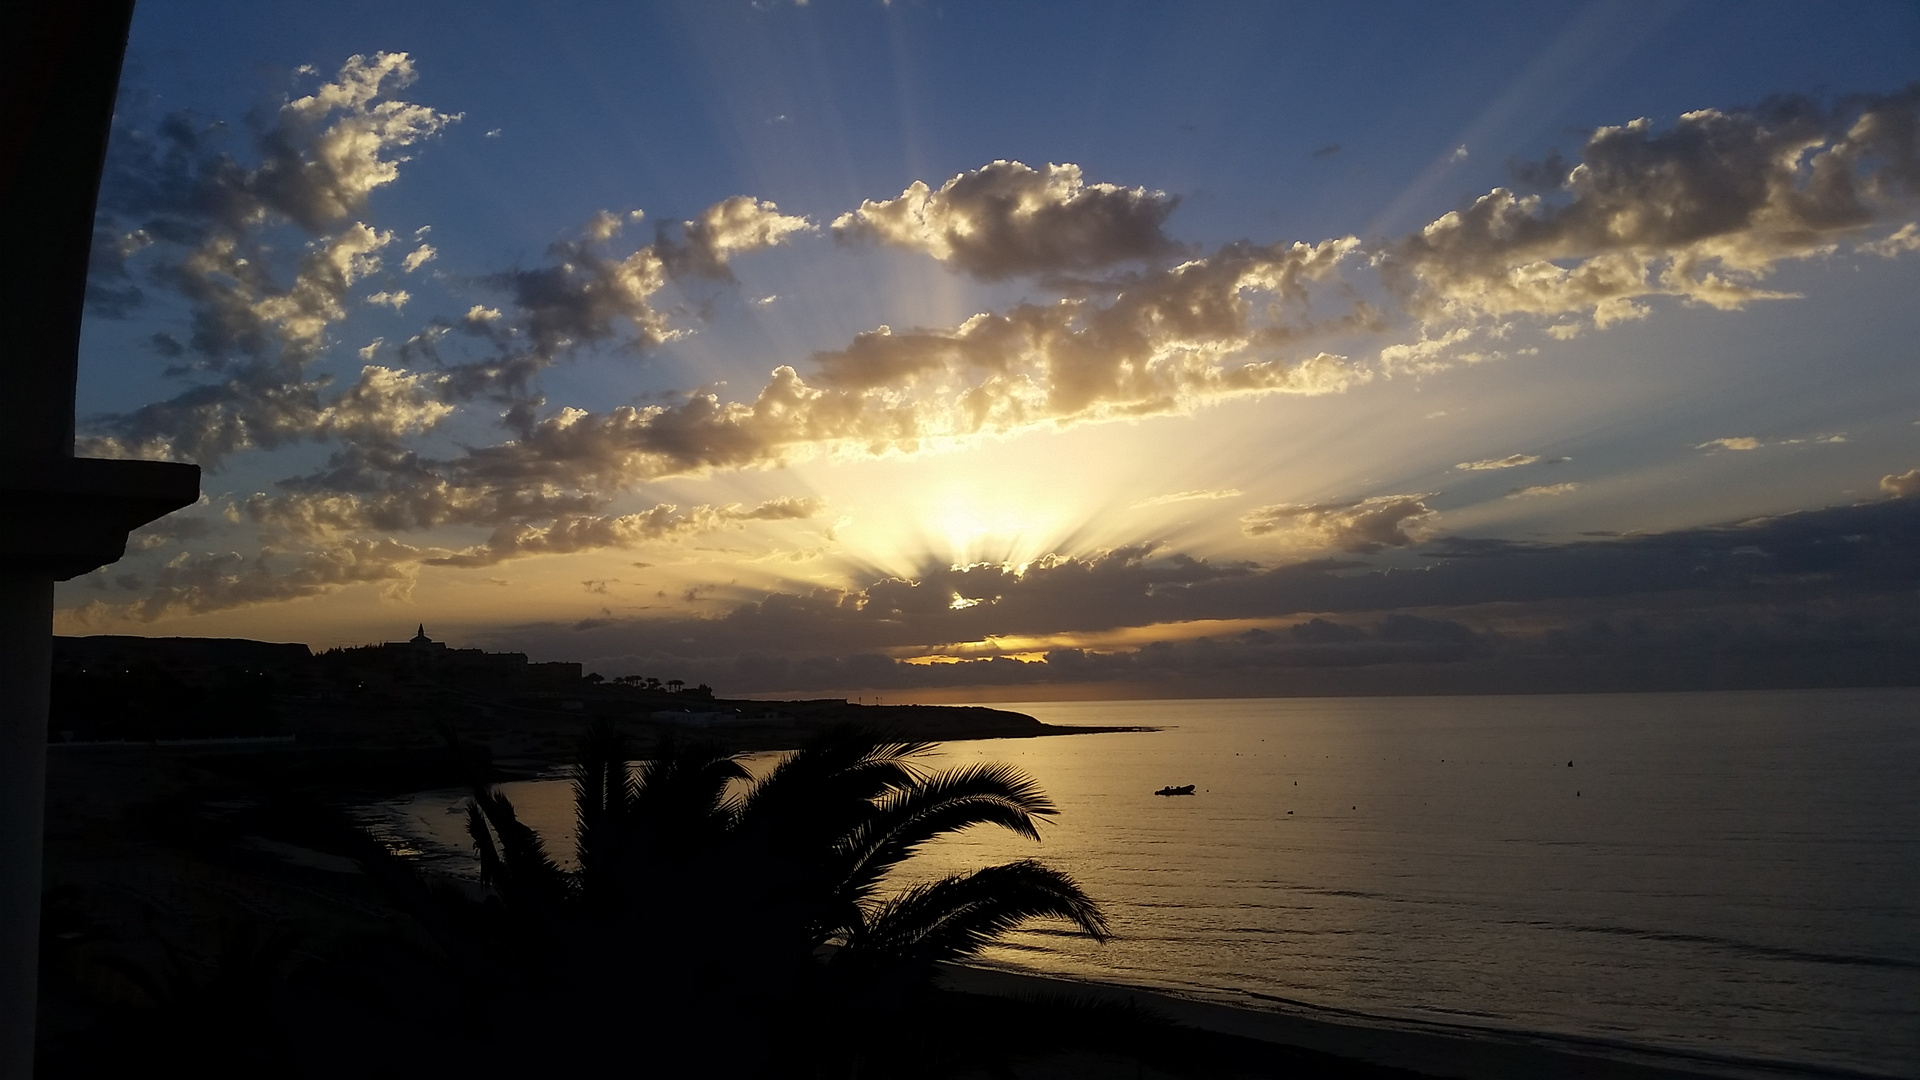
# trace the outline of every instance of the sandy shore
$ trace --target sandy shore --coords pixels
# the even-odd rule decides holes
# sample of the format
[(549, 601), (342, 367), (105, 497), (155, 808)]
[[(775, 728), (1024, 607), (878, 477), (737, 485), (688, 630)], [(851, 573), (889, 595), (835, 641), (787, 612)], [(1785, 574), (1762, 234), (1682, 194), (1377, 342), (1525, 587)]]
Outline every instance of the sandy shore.
[(1190, 1028), (1310, 1050), (1375, 1065), (1464, 1080), (1693, 1080), (1705, 1077), (1775, 1080), (1790, 1078), (1867, 1078), (1870, 1074), (1716, 1055), (1658, 1051), (1601, 1040), (1389, 1019), (1246, 995), (1243, 1002), (1229, 1003), (1071, 978), (1043, 976), (992, 968), (951, 966), (943, 977), (954, 990), (1007, 997), (1064, 993), (1109, 1000), (1131, 1001)]

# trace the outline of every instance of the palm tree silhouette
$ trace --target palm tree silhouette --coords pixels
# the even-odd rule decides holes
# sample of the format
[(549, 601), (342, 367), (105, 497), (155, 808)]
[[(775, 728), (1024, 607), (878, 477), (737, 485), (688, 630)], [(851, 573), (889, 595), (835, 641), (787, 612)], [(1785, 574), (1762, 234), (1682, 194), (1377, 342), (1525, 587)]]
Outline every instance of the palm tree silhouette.
[(637, 1011), (657, 1030), (735, 1038), (726, 1061), (699, 1060), (707, 1074), (761, 1071), (779, 1057), (786, 1069), (825, 1045), (805, 1032), (883, 1020), (899, 1032), (932, 989), (939, 964), (973, 958), (1002, 934), (1031, 919), (1058, 918), (1103, 941), (1109, 929), (1098, 907), (1071, 878), (1034, 860), (1020, 860), (890, 891), (888, 877), (929, 842), (978, 825), (995, 825), (1038, 841), (1037, 822), (1058, 812), (1032, 779), (1005, 764), (929, 769), (929, 744), (887, 741), (872, 731), (848, 727), (829, 730), (754, 779), (733, 756), (706, 744), (666, 743), (635, 769), (627, 740), (602, 723), (582, 741), (574, 771), (577, 871), (562, 868), (498, 790), (476, 784), (467, 812), (497, 946), (536, 981), (573, 1030), (629, 1030)]

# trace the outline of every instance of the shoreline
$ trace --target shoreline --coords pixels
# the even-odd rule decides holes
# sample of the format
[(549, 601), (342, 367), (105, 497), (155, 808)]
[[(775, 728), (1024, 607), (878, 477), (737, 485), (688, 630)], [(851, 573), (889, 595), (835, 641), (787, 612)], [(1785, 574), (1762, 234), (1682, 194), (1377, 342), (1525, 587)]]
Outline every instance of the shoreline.
[(1899, 1080), (1892, 1075), (1784, 1061), (1644, 1046), (1616, 1040), (1380, 1016), (1241, 990), (1245, 1005), (1163, 989), (1139, 987), (1065, 975), (1049, 975), (981, 965), (946, 965), (941, 978), (948, 989), (987, 996), (1015, 998), (1043, 994), (1062, 994), (1138, 1005), (1189, 1028), (1279, 1046), (1303, 1049), (1372, 1066), (1406, 1070), (1448, 1080), (1693, 1080), (1719, 1077), (1740, 1080)]

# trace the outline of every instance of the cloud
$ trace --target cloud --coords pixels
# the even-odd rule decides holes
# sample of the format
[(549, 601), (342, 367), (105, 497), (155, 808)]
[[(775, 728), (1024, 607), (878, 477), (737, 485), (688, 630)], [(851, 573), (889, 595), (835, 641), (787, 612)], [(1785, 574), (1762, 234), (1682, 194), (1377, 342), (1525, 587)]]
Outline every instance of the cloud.
[(79, 608), (73, 616), (82, 626), (111, 619), (150, 621), (170, 616), (190, 615), (266, 603), (277, 603), (321, 595), (351, 584), (382, 583), (392, 595), (403, 596), (410, 590), (423, 550), (393, 540), (352, 538), (333, 548), (303, 553), (289, 561), (277, 552), (265, 551), (251, 558), (235, 552), (192, 554), (182, 552), (158, 570), (147, 598), (119, 606), (97, 601)]
[(1691, 111), (1662, 131), (1645, 119), (1593, 131), (1574, 166), (1538, 167), (1536, 180), (1553, 182), (1550, 195), (1523, 195), (1500, 187), (1382, 252), (1381, 269), (1417, 316), (1432, 320), (1501, 319), (1518, 313), (1552, 317), (1584, 313), (1596, 327), (1646, 316), (1643, 298), (1665, 295), (1724, 309), (1785, 296), (1757, 285), (1779, 261), (1821, 253), (1905, 206), (1915, 193), (1920, 164), (1913, 132), (1920, 87), (1890, 95), (1847, 98), (1830, 109), (1803, 97), (1774, 98), (1753, 109)]
[(678, 241), (663, 231), (656, 243), (668, 272), (674, 277), (691, 276), (733, 282), (729, 261), (734, 255), (779, 245), (794, 234), (815, 228), (805, 217), (782, 215), (774, 203), (738, 195), (708, 207), (697, 219), (683, 223)]
[(1179, 200), (1162, 192), (1084, 182), (1077, 164), (1051, 164), (1038, 171), (1016, 161), (999, 160), (974, 171), (956, 175), (936, 190), (917, 180), (896, 199), (868, 202), (834, 220), (833, 233), (841, 241), (869, 240), (926, 253), (984, 281), (1024, 275), (1099, 270), (1120, 262), (1157, 257), (1177, 249), (1162, 229)]
[[(248, 167), (221, 149), (224, 127), (198, 125), (184, 112), (166, 117), (156, 135), (130, 130), (119, 131), (101, 188), (98, 229), (121, 236), (99, 272), (108, 283), (128, 276), (127, 258), (142, 259), (146, 280), (185, 299), (191, 332), (167, 354), (195, 353), (198, 362), (174, 371), (186, 375), (223, 374), (223, 381), (192, 386), (173, 398), (130, 413), (95, 419), (85, 444), (128, 455), (185, 454), (210, 465), (236, 450), (322, 434), (332, 412), (318, 397), (326, 381), (309, 378), (304, 369), (328, 344), (328, 330), (349, 315), (352, 286), (381, 270), (381, 254), (394, 235), (355, 220), (371, 192), (396, 180), (407, 149), (439, 133), (459, 117), (390, 98), (415, 78), (405, 53), (351, 57), (332, 81), (279, 108), (252, 139), (258, 164)], [(276, 232), (291, 225), (311, 237), (283, 284)], [(404, 293), (382, 293), (374, 302), (404, 303)]]
[(361, 529), (387, 532), (425, 530), (443, 525), (495, 526), (507, 522), (594, 513), (606, 505), (606, 496), (543, 484), (492, 484), (470, 479), (463, 482), (451, 480), (433, 463), (403, 449), (355, 443), (331, 455), (326, 468), (308, 476), (281, 482), (281, 494), (255, 493), (241, 502), (240, 508), (249, 520), (303, 537), (344, 535)]
[(1138, 509), (1190, 501), (1217, 500), (1242, 497), (1243, 492), (1238, 489), (1227, 488), (1225, 489), (1197, 489), (1147, 498), (1131, 504), (1131, 509)]
[(212, 524), (206, 517), (182, 510), (135, 529), (129, 536), (127, 549), (131, 552), (146, 552), (187, 540), (204, 537), (212, 531)]
[(399, 52), (350, 57), (332, 81), (283, 106), (252, 140), (258, 163), (250, 168), (219, 148), (226, 130), (222, 125), (198, 126), (188, 113), (166, 116), (156, 136), (132, 129), (120, 131), (101, 187), (101, 226), (122, 236), (109, 247), (123, 257), (156, 247), (188, 250), (187, 258), (161, 259), (155, 276), (200, 287), (196, 302), (218, 302), (229, 289), (258, 298), (269, 293), (264, 268), (272, 263), (257, 243), (260, 231), (290, 221), (312, 236), (327, 238), (338, 224), (363, 211), (371, 192), (396, 180), (407, 149), (432, 137), (460, 117), (391, 98), (390, 94), (411, 84), (416, 76), (410, 57)]
[[(486, 278), (485, 283), (506, 294), (516, 317), (512, 320), (541, 364), (548, 363), (565, 349), (616, 338), (618, 321), (628, 324), (635, 344), (654, 347), (675, 336), (664, 314), (656, 310), (651, 300), (667, 283), (666, 265), (655, 245), (644, 245), (621, 258), (601, 250), (622, 228), (619, 217), (604, 212), (588, 223), (581, 238), (558, 240), (547, 249), (551, 262), (538, 268), (508, 271)], [(483, 323), (504, 343), (511, 330), (495, 318)]]
[(1366, 379), (1368, 374), (1327, 353), (1296, 363), (1279, 358), (1277, 347), (1304, 335), (1368, 324), (1373, 314), (1362, 304), (1342, 317), (1316, 322), (1304, 310), (1309, 284), (1329, 279), (1360, 244), (1346, 237), (1316, 245), (1229, 246), (1207, 257), (1133, 279), (1108, 302), (1074, 298), (1051, 304), (1020, 304), (1004, 314), (979, 314), (950, 329), (895, 332), (888, 326), (864, 333), (843, 349), (813, 356), (821, 386), (851, 389), (906, 386), (961, 379), (957, 403), (977, 429), (1003, 429), (1038, 421), (1175, 411), (1195, 400), (1231, 394), (1273, 392), (1332, 393)]
[(1458, 470), (1471, 471), (1481, 471), (1505, 469), (1533, 464), (1541, 460), (1539, 455), (1516, 454), (1501, 458), (1459, 463), (1454, 468)]
[[(1865, 633), (1864, 613), (1885, 597), (1886, 610), (1906, 620), (1899, 641), (1920, 640), (1909, 599), (1920, 581), (1920, 501), (1911, 497), (1662, 534), (1560, 544), (1441, 537), (1428, 543), (1433, 564), (1420, 569), (1374, 568), (1357, 559), (1315, 560), (1271, 566), (1212, 562), (1137, 544), (1083, 557), (1053, 556), (1026, 566), (930, 566), (914, 576), (873, 580), (859, 587), (773, 591), (737, 600), (716, 616), (608, 621), (571, 648), (668, 656), (730, 667), (742, 658), (793, 674), (815, 663), (838, 672), (809, 683), (753, 682), (761, 687), (873, 685), (845, 679), (847, 664), (893, 672), (893, 661), (869, 653), (968, 655), (956, 642), (991, 651), (1044, 651), (1053, 673), (999, 656), (995, 665), (911, 676), (917, 684), (991, 682), (995, 670), (1034, 680), (1106, 681), (1101, 664), (1148, 665), (1176, 656), (1244, 657), (1250, 666), (1316, 667), (1396, 662), (1381, 641), (1444, 651), (1400, 654), (1398, 660), (1466, 658), (1498, 643), (1463, 624), (1513, 615), (1526, 632), (1589, 621), (1594, 599), (1645, 596), (1644, 610), (1681, 613), (1704, 606), (1727, 610), (1735, 624), (1796, 619), (1802, 601), (1821, 607), (1822, 634)], [(1193, 641), (1193, 625), (1249, 620), (1292, 621), (1288, 629)], [(1163, 628), (1178, 639), (1104, 655), (1085, 642), (1126, 627), (1125, 642), (1152, 640), (1142, 628)], [(1668, 649), (1676, 669), (1696, 670), (1704, 654), (1682, 640), (1646, 636), (1649, 649)], [(1524, 664), (1482, 689), (1528, 685)], [(744, 672), (722, 673), (715, 686), (749, 682)], [(526, 627), (516, 632), (541, 641), (552, 628)], [(1614, 601), (1610, 613), (1634, 610)]]
[(1695, 449), (1714, 449), (1734, 451), (1751, 451), (1761, 448), (1764, 444), (1756, 437), (1726, 437), (1715, 439), (1697, 445)]
[(1536, 498), (1569, 494), (1579, 489), (1581, 485), (1576, 482), (1565, 482), (1556, 484), (1528, 486), (1511, 490), (1504, 497), (1509, 499)]
[(1475, 337), (1475, 331), (1468, 327), (1456, 327), (1437, 336), (1430, 336), (1423, 327), (1419, 341), (1384, 346), (1378, 351), (1377, 358), (1381, 369), (1390, 373), (1423, 374), (1435, 372), (1463, 363), (1474, 363), (1500, 355), (1463, 351), (1455, 349)]
[(353, 385), (332, 401), (321, 400), (328, 379), (286, 381), (250, 369), (224, 383), (203, 386), (112, 419), (108, 434), (82, 436), (76, 444), (80, 453), (102, 457), (182, 458), (213, 466), (230, 454), (249, 449), (269, 449), (305, 440), (354, 439), (385, 445), (432, 428), (454, 411), (441, 397), (445, 376), (368, 365)]
[(516, 523), (502, 526), (482, 545), (465, 551), (426, 560), (430, 565), (465, 567), (491, 566), (510, 559), (547, 554), (565, 554), (609, 548), (626, 548), (751, 521), (795, 520), (813, 517), (827, 509), (822, 500), (786, 497), (748, 508), (734, 506), (697, 506), (682, 515), (673, 504), (659, 504), (646, 511), (629, 515), (562, 517), (545, 526)]
[[(640, 210), (618, 215), (604, 210), (589, 220), (576, 236), (550, 244), (545, 265), (493, 274), (481, 282), (507, 295), (505, 310), (475, 304), (459, 322), (442, 321), (410, 339), (401, 352), (447, 367), (450, 392), (457, 400), (483, 395), (518, 403), (531, 401), (530, 382), (538, 373), (579, 348), (612, 343), (641, 352), (684, 337), (687, 331), (674, 325), (671, 311), (659, 306), (657, 298), (670, 280), (693, 277), (732, 282), (731, 257), (783, 243), (790, 235), (813, 228), (804, 218), (779, 214), (775, 204), (738, 195), (711, 205), (697, 219), (659, 228), (654, 241), (621, 255), (610, 247), (626, 226), (644, 217)], [(440, 355), (440, 341), (453, 332), (491, 342), (495, 354), (472, 362), (446, 363)]]
[(811, 385), (790, 367), (781, 367), (751, 402), (724, 402), (714, 393), (696, 393), (681, 404), (618, 408), (603, 414), (568, 408), (529, 427), (524, 438), (474, 450), (448, 466), (458, 473), (495, 481), (620, 484), (727, 469), (767, 467), (834, 451), (871, 455), (914, 451), (941, 439), (1015, 431), (1039, 425), (1119, 419), (1176, 411), (1210, 399), (1259, 393), (1335, 393), (1365, 378), (1339, 357), (1323, 354), (1295, 364), (1274, 360), (1227, 367), (1185, 357), (1160, 365), (1117, 365), (1110, 356), (1071, 356), (1088, 367), (1059, 374), (1088, 377), (1068, 383), (1031, 377), (989, 377), (957, 391), (916, 400), (884, 389), (849, 389)]
[(1432, 526), (1436, 513), (1423, 502), (1429, 495), (1380, 495), (1355, 502), (1308, 505), (1284, 504), (1261, 507), (1241, 517), (1243, 531), (1250, 536), (1278, 535), (1301, 547), (1368, 553), (1391, 547), (1405, 547), (1420, 543)]
[(1895, 258), (1905, 253), (1920, 250), (1920, 224), (1908, 222), (1895, 232), (1879, 241), (1862, 244), (1860, 247), (1862, 251), (1888, 258)]
[(1920, 495), (1920, 469), (1914, 469), (1902, 474), (1890, 474), (1881, 478), (1879, 485), (1881, 491), (1894, 498), (1912, 498)]
[[(123, 587), (151, 590), (143, 600), (117, 605), (94, 602), (72, 616), (85, 625), (116, 618), (143, 621), (319, 596), (349, 585), (378, 583), (393, 597), (408, 594), (422, 566), (475, 568), (528, 556), (625, 547), (751, 522), (805, 519), (824, 511), (823, 501), (787, 496), (753, 506), (698, 506), (681, 515), (667, 503), (642, 513), (617, 517), (561, 517), (543, 528), (522, 524), (501, 527), (484, 545), (458, 552), (410, 545), (388, 538), (345, 537), (327, 545), (294, 554), (269, 544), (251, 559), (235, 552), (180, 553), (146, 578), (131, 578)], [(165, 529), (147, 529), (137, 539), (135, 551), (151, 550), (167, 543), (206, 534), (203, 519), (189, 519)], [(258, 521), (261, 503), (252, 501), (245, 510)], [(328, 528), (311, 528), (307, 535), (325, 535)], [(353, 528), (368, 524), (362, 519), (349, 522)]]
[[(142, 299), (128, 260), (142, 260), (148, 280), (186, 298), (192, 331), (167, 352), (198, 357), (179, 374), (224, 376), (132, 413), (95, 418), (82, 442), (91, 452), (124, 456), (186, 456), (213, 467), (230, 453), (340, 434), (324, 395), (325, 382), (304, 370), (329, 344), (329, 330), (351, 314), (353, 285), (379, 273), (393, 234), (350, 219), (364, 210), (369, 193), (396, 180), (408, 150), (460, 118), (391, 97), (416, 78), (412, 61), (402, 53), (351, 57), (332, 81), (281, 107), (253, 141), (258, 163), (249, 167), (222, 149), (224, 128), (175, 113), (154, 134), (120, 131), (103, 187), (96, 249), (100, 303), (125, 307)], [(640, 216), (601, 214), (581, 236), (552, 245), (552, 264), (483, 279), (509, 296), (509, 316), (478, 304), (458, 323), (440, 319), (399, 347), (403, 362), (446, 369), (433, 386), (450, 403), (485, 394), (525, 403), (530, 378), (572, 348), (617, 340), (641, 349), (680, 335), (653, 298), (675, 274), (728, 278), (730, 256), (779, 243), (808, 224), (760, 200), (740, 196), (714, 204), (678, 232), (620, 256), (603, 249), (624, 224)], [(492, 342), (494, 355), (476, 362), (443, 363), (437, 343), (455, 331)], [(313, 236), (288, 281), (279, 279), (276, 231), (291, 225)], [(423, 242), (398, 261), (401, 272), (415, 272), (438, 253)], [(405, 291), (386, 287), (364, 300), (399, 311), (412, 297)]]
[[(942, 440), (1185, 411), (1208, 402), (1237, 396), (1338, 393), (1372, 376), (1343, 357), (1322, 352), (1294, 361), (1280, 347), (1301, 335), (1365, 323), (1372, 314), (1364, 307), (1319, 324), (1300, 312), (1308, 285), (1330, 276), (1359, 243), (1349, 238), (1324, 243), (1238, 247), (1140, 278), (1105, 303), (1090, 299), (1018, 307), (1004, 315), (979, 315), (954, 328), (893, 333), (887, 326), (858, 336), (847, 349), (813, 356), (814, 377), (780, 366), (751, 401), (727, 401), (704, 389), (675, 404), (619, 407), (602, 413), (567, 407), (541, 419), (526, 410), (516, 438), (439, 462), (414, 462), (445, 485), (461, 490), (526, 484), (618, 490), (649, 480), (729, 469), (769, 467), (826, 453), (873, 455), (913, 452)], [(500, 367), (481, 372), (454, 365), (447, 369), (453, 398), (477, 392), (474, 380), (498, 386), (538, 370), (548, 355), (583, 337), (612, 335), (611, 322), (629, 301), (643, 305), (658, 278), (639, 289), (579, 287), (578, 275), (611, 282), (626, 271), (581, 255), (559, 269), (516, 275), (514, 306), (529, 318), (534, 347), (512, 354), (517, 321), (477, 307), (464, 320), (465, 331), (508, 344)]]
[(432, 245), (423, 243), (402, 259), (402, 267), (405, 272), (412, 273), (437, 257), (437, 251)]

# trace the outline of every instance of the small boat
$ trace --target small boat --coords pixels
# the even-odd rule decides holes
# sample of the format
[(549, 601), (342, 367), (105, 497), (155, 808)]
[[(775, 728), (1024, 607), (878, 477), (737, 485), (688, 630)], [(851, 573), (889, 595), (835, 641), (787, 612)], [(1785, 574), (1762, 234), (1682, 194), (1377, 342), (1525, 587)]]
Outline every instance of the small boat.
[(1196, 785), (1190, 784), (1182, 786), (1171, 786), (1163, 787), (1153, 793), (1159, 796), (1181, 796), (1194, 794)]

